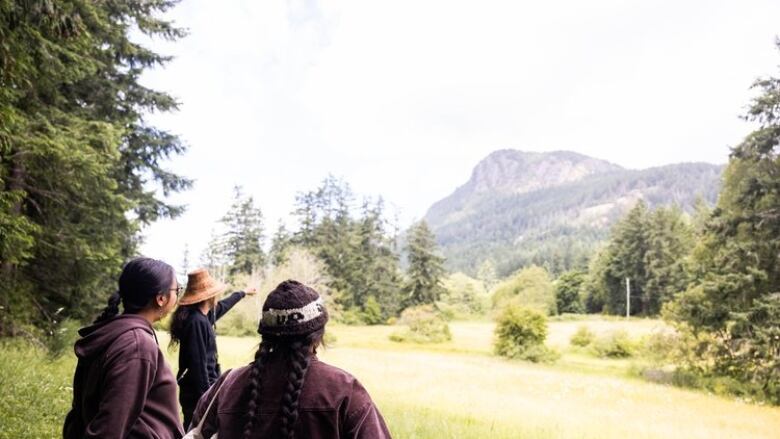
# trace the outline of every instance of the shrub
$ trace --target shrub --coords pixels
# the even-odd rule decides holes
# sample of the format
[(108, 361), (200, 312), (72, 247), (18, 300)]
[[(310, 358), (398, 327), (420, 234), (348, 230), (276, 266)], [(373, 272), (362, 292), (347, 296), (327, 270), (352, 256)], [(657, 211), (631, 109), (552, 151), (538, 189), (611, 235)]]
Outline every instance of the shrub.
[(597, 338), (593, 344), (594, 353), (598, 356), (604, 358), (625, 358), (633, 356), (636, 350), (635, 343), (629, 337), (625, 331), (619, 330)]
[(572, 336), (570, 339), (570, 344), (574, 346), (585, 347), (591, 344), (595, 340), (595, 336), (593, 332), (588, 329), (586, 325), (581, 325), (578, 329)]
[(451, 340), (452, 336), (447, 322), (433, 306), (429, 305), (424, 305), (406, 309), (401, 316), (400, 323), (406, 325), (406, 329), (395, 332), (389, 336), (390, 340), (398, 342), (427, 343), (437, 343)]
[(496, 354), (504, 357), (522, 359), (535, 362), (548, 362), (557, 359), (556, 354), (548, 349), (544, 344), (547, 334), (547, 321), (544, 315), (536, 311), (514, 304), (510, 304), (504, 308), (497, 320), (494, 349)]
[(343, 311), (340, 315), (338, 319), (339, 322), (348, 325), (362, 325), (366, 324), (363, 312), (359, 308), (355, 307), (351, 307)]
[(547, 271), (542, 267), (532, 266), (523, 269), (512, 277), (497, 286), (492, 298), (494, 309), (500, 309), (509, 303), (516, 303), (548, 315), (557, 314), (557, 308), (554, 290)]
[(365, 323), (371, 325), (375, 325), (382, 324), (384, 321), (382, 313), (382, 310), (380, 305), (374, 296), (369, 296), (366, 301), (363, 307), (362, 318)]

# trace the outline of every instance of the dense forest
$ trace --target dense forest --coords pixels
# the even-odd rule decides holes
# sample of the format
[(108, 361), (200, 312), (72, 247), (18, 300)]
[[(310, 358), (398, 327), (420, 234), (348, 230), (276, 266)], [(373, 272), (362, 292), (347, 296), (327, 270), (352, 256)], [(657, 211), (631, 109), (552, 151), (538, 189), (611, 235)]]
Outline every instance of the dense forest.
[[(532, 153), (505, 150), (490, 155), (477, 166), (470, 181), (451, 196), (433, 205), (426, 216), (440, 243), (449, 269), (474, 275), (484, 261), (491, 260), (500, 276), (506, 276), (521, 267), (533, 264), (543, 266), (555, 274), (577, 268), (585, 268), (591, 255), (608, 235), (609, 229), (640, 198), (650, 206), (677, 205), (690, 214), (699, 199), (714, 204), (719, 189), (722, 167), (708, 164), (678, 164), (636, 171), (625, 169), (570, 152)], [(511, 175), (502, 175), (501, 170), (514, 165)], [(540, 166), (544, 173), (534, 172)]]

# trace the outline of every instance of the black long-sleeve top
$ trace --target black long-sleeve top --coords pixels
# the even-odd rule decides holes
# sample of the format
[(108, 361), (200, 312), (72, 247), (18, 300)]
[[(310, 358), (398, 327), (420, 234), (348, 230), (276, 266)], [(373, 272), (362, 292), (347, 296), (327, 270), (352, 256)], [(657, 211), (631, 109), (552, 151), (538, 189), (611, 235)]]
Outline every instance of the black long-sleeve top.
[(214, 329), (216, 320), (220, 318), (245, 296), (245, 292), (235, 292), (226, 298), (218, 302), (215, 308), (206, 315), (197, 310), (192, 310), (187, 317), (180, 339), (179, 368), (177, 375), (181, 393), (189, 396), (200, 397), (221, 375), (220, 366), (217, 359), (217, 349)]

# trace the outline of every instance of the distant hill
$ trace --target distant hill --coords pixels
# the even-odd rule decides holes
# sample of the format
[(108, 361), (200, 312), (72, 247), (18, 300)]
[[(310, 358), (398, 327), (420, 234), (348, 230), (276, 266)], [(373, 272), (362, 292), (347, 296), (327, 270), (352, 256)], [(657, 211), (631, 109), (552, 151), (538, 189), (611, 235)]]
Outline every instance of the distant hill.
[(718, 193), (723, 166), (701, 163), (684, 163), (640, 170), (630, 170), (608, 162), (568, 151), (541, 153), (512, 150), (500, 150), (490, 154), (475, 167), (468, 182), (458, 188), (449, 196), (433, 204), (425, 216), (446, 256), (448, 268), (474, 274), (481, 263), (490, 258), (501, 275), (506, 275), (520, 267), (533, 263), (546, 266), (556, 272), (584, 264), (597, 245), (606, 238), (610, 226), (641, 198), (651, 206), (675, 204), (690, 212), (698, 198), (714, 204)]

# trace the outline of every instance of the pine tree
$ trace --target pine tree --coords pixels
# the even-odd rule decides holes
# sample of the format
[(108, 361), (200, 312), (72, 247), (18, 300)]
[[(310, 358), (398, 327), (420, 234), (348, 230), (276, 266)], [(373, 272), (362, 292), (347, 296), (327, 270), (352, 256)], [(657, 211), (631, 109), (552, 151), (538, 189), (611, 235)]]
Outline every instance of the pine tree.
[(280, 221), (272, 238), (271, 246), (269, 252), (269, 258), (272, 265), (277, 267), (283, 265), (286, 259), (286, 251), (292, 243), (292, 237), (285, 227), (284, 223)]
[(444, 259), (439, 253), (435, 239), (426, 222), (422, 220), (411, 227), (408, 231), (406, 251), (408, 260), (407, 279), (404, 291), (406, 296), (405, 301), (405, 306), (414, 306), (435, 303), (444, 292), (441, 281), (445, 273), (443, 265)]
[(353, 210), (354, 194), (347, 183), (329, 175), (315, 191), (297, 195), (295, 213), (299, 220), (299, 230), (293, 234), (290, 242), (313, 251), (326, 265), (336, 302), (345, 309), (358, 313), (375, 313), (375, 303), (379, 304), (383, 320), (400, 312), (398, 257), (394, 250), (395, 239), (388, 232), (381, 199), (376, 201), (364, 200), (358, 215)]
[(647, 251), (644, 256), (644, 262), (646, 274), (646, 281), (643, 301), (646, 305), (645, 314), (656, 315), (661, 311), (662, 304), (673, 300), (677, 294), (685, 290), (689, 277), (686, 266), (687, 258), (693, 247), (693, 232), (691, 228), (682, 218), (682, 214), (678, 208), (658, 208), (650, 214)]
[(225, 253), (228, 259), (228, 274), (232, 277), (239, 274), (251, 275), (255, 270), (262, 268), (265, 264), (265, 255), (262, 247), (263, 241), (263, 218), (261, 210), (255, 206), (253, 197), (243, 195), (241, 187), (236, 186), (234, 190), (234, 197), (233, 202), (228, 212), (221, 221), (227, 230), (223, 236), (225, 248)]
[(775, 403), (780, 403), (780, 337), (777, 330), (780, 325), (780, 231), (780, 130), (780, 78), (773, 77), (757, 81), (755, 86), (763, 92), (751, 103), (746, 119), (759, 123), (759, 128), (750, 134), (733, 150), (725, 173), (722, 191), (694, 254), (693, 272), (694, 282), (669, 309), (669, 316), (686, 324), (708, 348), (696, 351), (701, 355), (711, 355), (702, 363), (713, 372), (724, 374), (751, 383)]
[(157, 183), (164, 195), (188, 188), (191, 182), (162, 168), (159, 161), (185, 151), (179, 139), (144, 122), (144, 114), (151, 111), (171, 111), (177, 104), (169, 95), (143, 87), (138, 80), (145, 69), (163, 65), (170, 59), (141, 46), (129, 39), (133, 28), (149, 36), (174, 40), (185, 34), (170, 23), (157, 17), (177, 2), (164, 0), (150, 3), (139, 0), (93, 2), (81, 0), (33, 2), (0, 2), (0, 106), (0, 261), (2, 268), (0, 294), (5, 310), (0, 332), (13, 332), (13, 320), (44, 325), (55, 309), (64, 308), (68, 317), (90, 318), (112, 288), (122, 261), (136, 253), (139, 228), (162, 216), (175, 217), (183, 208), (168, 204), (148, 184)]

